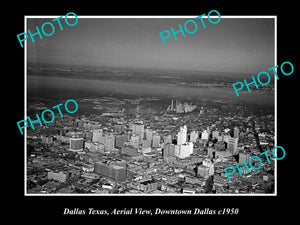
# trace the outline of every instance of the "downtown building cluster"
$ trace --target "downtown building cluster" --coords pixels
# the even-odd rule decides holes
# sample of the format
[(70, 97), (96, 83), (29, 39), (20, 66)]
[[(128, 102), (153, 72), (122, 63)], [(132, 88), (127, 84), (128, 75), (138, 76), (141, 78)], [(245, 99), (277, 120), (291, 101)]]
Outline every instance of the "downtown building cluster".
[(154, 193), (160, 194), (169, 193), (186, 193), (190, 194), (199, 193), (264, 193), (271, 190), (271, 185), (274, 179), (272, 173), (274, 165), (264, 165), (260, 171), (254, 171), (241, 178), (237, 173), (232, 176), (233, 181), (229, 182), (224, 172), (225, 168), (235, 163), (239, 163), (266, 148), (272, 147), (273, 137), (272, 132), (262, 132), (260, 127), (269, 128), (274, 124), (264, 122), (273, 120), (272, 116), (261, 119), (251, 117), (235, 116), (228, 116), (227, 112), (222, 116), (224, 109), (209, 108), (204, 110), (202, 106), (199, 114), (191, 114), (181, 116), (169, 114), (154, 115), (149, 119), (121, 114), (119, 117), (92, 115), (88, 117), (67, 117), (34, 133), (29, 133), (28, 138), (29, 147), (27, 167), (27, 177), (28, 189), (30, 193), (117, 193), (133, 194)]

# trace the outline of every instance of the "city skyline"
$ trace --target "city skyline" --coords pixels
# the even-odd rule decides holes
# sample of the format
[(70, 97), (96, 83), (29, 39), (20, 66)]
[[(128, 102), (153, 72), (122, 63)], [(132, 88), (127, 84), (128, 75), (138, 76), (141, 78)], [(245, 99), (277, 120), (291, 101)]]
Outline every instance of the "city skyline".
[[(229, 183), (225, 175), (224, 168), (233, 165), (236, 161), (242, 169), (244, 161), (268, 148), (274, 146), (274, 115), (270, 112), (252, 109), (248, 107), (221, 104), (222, 107), (215, 105), (197, 106), (197, 110), (185, 113), (167, 112), (168, 106), (161, 110), (145, 113), (146, 99), (138, 99), (140, 107), (135, 104), (136, 100), (131, 102), (131, 107), (136, 106), (136, 111), (130, 110), (120, 102), (126, 102), (111, 97), (109, 102), (102, 104), (102, 110), (95, 114), (86, 115), (80, 114), (60, 118), (52, 124), (45, 124), (42, 128), (37, 126), (35, 130), (27, 130), (28, 148), (27, 152), (26, 195), (106, 195), (110, 194), (125, 195), (180, 195), (184, 194), (209, 195), (276, 195), (275, 181), (276, 175), (274, 162), (268, 166), (266, 162), (260, 170), (244, 171), (242, 177), (236, 172)], [(90, 99), (80, 99), (77, 104), (81, 105), (85, 102), (90, 102), (89, 107), (93, 106), (96, 100)], [(121, 103), (127, 109), (121, 110), (117, 107)], [(33, 107), (40, 107), (39, 104)]]

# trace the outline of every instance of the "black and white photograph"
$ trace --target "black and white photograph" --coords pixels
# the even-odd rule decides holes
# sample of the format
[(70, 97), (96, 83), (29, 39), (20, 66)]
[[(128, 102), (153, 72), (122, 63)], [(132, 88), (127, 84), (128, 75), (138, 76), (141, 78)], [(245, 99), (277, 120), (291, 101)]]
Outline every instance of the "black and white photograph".
[[(202, 18), (203, 24), (194, 17), (148, 17), (144, 16), (102, 17), (93, 16), (68, 18), (70, 24), (77, 24), (72, 27), (64, 25), (62, 32), (57, 25), (53, 36), (41, 38), (33, 35), (35, 42), (27, 41), (26, 101), (28, 121), (25, 134), (27, 138), (26, 153), (26, 194), (59, 195), (79, 194), (84, 195), (179, 195), (186, 194), (207, 195), (247, 195), (276, 194), (276, 162), (272, 152), (262, 153), (275, 147), (276, 110), (275, 105), (275, 76), (264, 74), (257, 78), (258, 73), (276, 65), (275, 46), (276, 17), (266, 16), (222, 17), (213, 12), (210, 17)], [(34, 16), (27, 18), (27, 28), (31, 31), (38, 27), (43, 27), (46, 34), (51, 33), (51, 26), (42, 25), (55, 18), (38, 18)], [(245, 87), (236, 93), (232, 84), (239, 82), (236, 89), (240, 88), (240, 80)]]
[(295, 144), (297, 140), (296, 77), (297, 68), (295, 51), (296, 47), (295, 18), (291, 7), (275, 6), (266, 8), (259, 5), (228, 7), (213, 5), (208, 7), (156, 8), (152, 11), (145, 6), (143, 10), (99, 7), (88, 5), (77, 7), (72, 5), (55, 9), (25, 6), (18, 14), (14, 34), (17, 59), (16, 67), (15, 90), (17, 98), (14, 122), (17, 150), (11, 158), (12, 180), (15, 207), (10, 210), (40, 224), (43, 220), (86, 222), (91, 219), (98, 223), (137, 219), (141, 222), (158, 218), (173, 219), (184, 222), (194, 219), (198, 223), (213, 219), (233, 221), (242, 217), (269, 221), (279, 215), (288, 216), (292, 214), (291, 200), (295, 199), (297, 170), (293, 168), (297, 164), (298, 154)]

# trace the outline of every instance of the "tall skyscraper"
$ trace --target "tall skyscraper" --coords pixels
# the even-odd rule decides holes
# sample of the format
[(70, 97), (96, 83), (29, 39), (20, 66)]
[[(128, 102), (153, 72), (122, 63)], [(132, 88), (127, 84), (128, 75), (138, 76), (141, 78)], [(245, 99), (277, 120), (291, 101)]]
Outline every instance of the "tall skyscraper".
[(171, 105), (168, 106), (167, 111), (169, 112), (170, 111), (174, 111), (173, 99), (171, 102)]
[(238, 154), (237, 150), (238, 138), (233, 138), (229, 137), (228, 140), (228, 148), (230, 152), (234, 155)]
[(239, 138), (239, 128), (238, 127), (234, 127), (234, 136), (233, 137), (235, 138)]
[(182, 127), (180, 127), (180, 130), (177, 135), (177, 145), (181, 145), (186, 143), (187, 139), (187, 126), (185, 125)]

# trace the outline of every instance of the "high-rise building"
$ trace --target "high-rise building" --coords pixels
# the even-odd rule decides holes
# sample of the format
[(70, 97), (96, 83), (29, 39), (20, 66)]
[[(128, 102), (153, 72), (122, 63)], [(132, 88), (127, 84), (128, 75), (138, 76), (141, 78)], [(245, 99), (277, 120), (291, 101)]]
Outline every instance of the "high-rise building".
[(177, 99), (175, 105), (174, 104), (173, 99), (171, 102), (171, 106), (170, 104), (167, 109), (168, 112), (172, 111), (170, 112), (183, 113), (187, 113), (192, 111), (198, 107), (195, 105), (190, 104), (185, 102), (186, 103), (180, 103)]
[(190, 156), (190, 152), (189, 145), (185, 144), (181, 144), (183, 145), (180, 145), (180, 149), (179, 154), (177, 157), (182, 159), (185, 158), (189, 157)]
[(90, 141), (92, 141), (93, 133), (92, 132), (86, 131), (85, 133), (85, 137), (84, 135), (85, 139), (86, 139)]
[(231, 155), (235, 155), (238, 154), (237, 147), (238, 142), (238, 138), (233, 138), (229, 137), (228, 142), (228, 150), (233, 154)]
[(116, 126), (115, 124), (115, 132), (118, 134), (120, 134), (124, 132), (125, 130), (125, 125), (121, 124), (117, 124)]
[(156, 148), (160, 147), (160, 136), (158, 134), (154, 134), (153, 136), (152, 147)]
[(121, 148), (126, 141), (128, 141), (128, 135), (126, 134), (118, 134), (120, 135), (116, 135), (115, 138), (115, 145), (117, 148)]
[(71, 139), (70, 137), (70, 150), (73, 151), (78, 151), (83, 150), (83, 138), (76, 138), (72, 137)]
[(139, 147), (139, 136), (135, 135), (132, 135), (130, 139), (130, 143), (134, 148), (138, 149)]
[(193, 152), (193, 143), (191, 142), (186, 143), (181, 145), (175, 145), (175, 156), (181, 159), (183, 159), (189, 157), (190, 157), (190, 156)]
[(101, 129), (97, 129), (99, 130), (95, 130), (93, 131), (92, 142), (96, 142), (103, 143), (103, 130)]
[(197, 131), (192, 131), (190, 134), (190, 141), (195, 143), (197, 140), (199, 136), (199, 132)]
[(239, 138), (239, 128), (238, 127), (234, 127), (234, 136), (233, 137), (235, 138)]
[[(180, 127), (180, 130), (177, 135), (177, 144), (165, 143), (164, 144), (163, 157), (165, 161), (166, 161), (168, 157), (176, 157), (182, 159), (189, 157), (190, 157), (191, 154), (193, 154), (193, 149), (194, 145), (193, 142), (187, 142), (187, 126), (185, 125), (182, 127)], [(198, 137), (197, 132), (193, 132), (192, 139), (195, 141), (197, 138)]]
[(148, 140), (152, 141), (153, 135), (153, 131), (151, 129), (147, 128), (145, 130), (145, 136), (146, 140)]
[(126, 177), (126, 168), (121, 166), (115, 165), (111, 165), (105, 164), (101, 162), (98, 162), (94, 164), (94, 172), (101, 175), (108, 177), (118, 182), (120, 182), (125, 181)]
[(144, 124), (141, 124), (136, 123), (132, 124), (132, 133), (136, 135), (138, 135), (140, 141), (143, 140), (144, 134)]
[(189, 147), (189, 153), (190, 155), (193, 154), (194, 146), (193, 142), (188, 142), (187, 144)]
[(177, 135), (177, 145), (181, 145), (186, 143), (187, 139), (187, 126), (185, 125), (182, 127), (180, 127), (180, 130)]
[(207, 130), (204, 130), (201, 134), (201, 139), (204, 140), (208, 140), (209, 138), (209, 132), (208, 134)]
[(219, 135), (219, 131), (216, 130), (212, 132), (212, 137), (213, 139), (216, 138), (218, 139)]
[(173, 136), (169, 135), (165, 137), (164, 138), (164, 143), (172, 143), (172, 137)]
[(163, 151), (163, 155), (164, 161), (167, 157), (174, 156), (175, 156), (175, 145), (170, 143), (166, 144), (165, 143)]
[(167, 111), (174, 111), (174, 107), (173, 100), (171, 100), (171, 104), (172, 105), (168, 106)]
[(110, 151), (114, 150), (115, 146), (115, 138), (113, 134), (104, 134), (103, 138), (103, 142), (105, 151)]
[(116, 165), (113, 165), (112, 168), (112, 176), (115, 181), (125, 181), (126, 177), (126, 169), (127, 168)]
[(175, 146), (174, 152), (174, 156), (179, 157), (180, 153), (181, 155), (180, 149), (180, 145), (175, 145), (174, 148)]
[(227, 143), (229, 142), (230, 135), (227, 134), (223, 136), (223, 141)]

